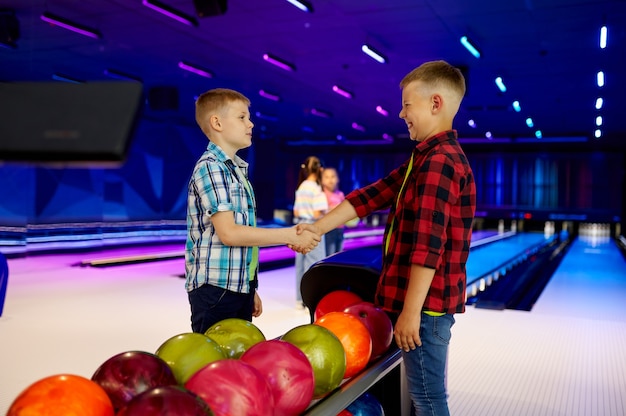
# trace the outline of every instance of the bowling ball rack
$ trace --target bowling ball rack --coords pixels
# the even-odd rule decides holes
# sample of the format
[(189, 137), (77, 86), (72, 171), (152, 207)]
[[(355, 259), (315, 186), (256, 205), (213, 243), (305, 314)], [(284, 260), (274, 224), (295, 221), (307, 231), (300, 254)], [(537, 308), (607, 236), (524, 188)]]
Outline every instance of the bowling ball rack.
[[(393, 344), (388, 351), (358, 374), (343, 382), (340, 386), (322, 398), (311, 403), (303, 415), (312, 416), (319, 416), (339, 413), (364, 393), (368, 392), (376, 396), (385, 410), (385, 414), (404, 416), (410, 415), (411, 405), (401, 351)], [(360, 296), (364, 301), (373, 302), (382, 263), (382, 252), (380, 246), (362, 248), (336, 253), (313, 265), (303, 276), (301, 284), (302, 299), (311, 314), (311, 322), (314, 322), (314, 311), (320, 300), (327, 294), (336, 290), (349, 290)]]

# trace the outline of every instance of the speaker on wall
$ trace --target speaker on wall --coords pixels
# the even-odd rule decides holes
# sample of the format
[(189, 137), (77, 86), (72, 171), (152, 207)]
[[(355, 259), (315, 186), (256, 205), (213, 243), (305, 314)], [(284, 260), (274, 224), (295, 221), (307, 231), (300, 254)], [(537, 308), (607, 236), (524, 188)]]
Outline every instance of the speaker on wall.
[(227, 0), (194, 0), (194, 5), (198, 16), (201, 17), (217, 16), (221, 15), (225, 13), (227, 9)]

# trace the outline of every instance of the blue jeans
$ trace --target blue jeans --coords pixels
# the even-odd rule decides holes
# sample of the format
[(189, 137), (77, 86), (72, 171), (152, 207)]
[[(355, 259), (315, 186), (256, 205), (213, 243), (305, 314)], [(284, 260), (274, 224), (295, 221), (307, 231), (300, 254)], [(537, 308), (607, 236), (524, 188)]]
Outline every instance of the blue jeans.
[(446, 368), (448, 347), (451, 336), (451, 328), (455, 321), (453, 315), (447, 314), (439, 317), (435, 317), (422, 313), (421, 317), (420, 336), (423, 345), (411, 351), (402, 353), (406, 371), (408, 387), (415, 411), (417, 415), (442, 416), (449, 416), (446, 387)]

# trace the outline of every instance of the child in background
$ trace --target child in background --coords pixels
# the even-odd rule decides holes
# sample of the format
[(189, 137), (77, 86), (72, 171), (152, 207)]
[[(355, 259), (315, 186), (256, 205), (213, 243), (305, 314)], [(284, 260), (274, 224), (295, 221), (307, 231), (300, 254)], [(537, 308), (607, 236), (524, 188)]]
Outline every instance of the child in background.
[[(328, 202), (328, 209), (331, 210), (342, 202), (345, 198), (344, 193), (338, 189), (339, 179), (338, 174), (336, 169), (332, 167), (324, 167), (322, 174), (322, 187)], [(326, 233), (325, 236), (326, 256), (339, 252), (343, 249), (344, 233), (344, 226), (342, 225)]]
[[(322, 166), (319, 158), (310, 155), (301, 166), (299, 174), (298, 187), (295, 193), (295, 200), (293, 210), (295, 222), (299, 224), (305, 223), (309, 224), (322, 217), (328, 211), (328, 203), (325, 195), (321, 187)], [(296, 306), (300, 309), (304, 308), (300, 289), (300, 285), (303, 275), (313, 264), (326, 257), (326, 251), (324, 239), (326, 237), (322, 236), (319, 244), (309, 252), (305, 254), (300, 253), (296, 253), (295, 265), (296, 271)]]

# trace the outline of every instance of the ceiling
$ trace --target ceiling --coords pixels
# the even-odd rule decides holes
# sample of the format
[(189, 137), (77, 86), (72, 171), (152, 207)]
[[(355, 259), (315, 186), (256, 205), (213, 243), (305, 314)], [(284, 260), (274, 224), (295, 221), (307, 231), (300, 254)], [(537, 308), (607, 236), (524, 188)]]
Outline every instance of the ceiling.
[[(405, 74), (425, 61), (443, 59), (464, 69), (469, 88), (454, 126), (468, 142), (537, 142), (534, 131), (541, 130), (543, 143), (552, 141), (622, 143), (626, 138), (625, 107), (620, 103), (626, 92), (625, 54), (626, 48), (626, 0), (309, 0), (314, 12), (303, 12), (285, 0), (228, 0), (226, 11), (222, 15), (198, 17), (193, 0), (160, 0), (163, 4), (193, 18), (198, 25), (186, 25), (143, 5), (141, 0), (2, 0), (1, 7), (14, 12), (21, 30), (13, 48), (0, 48), (0, 81), (52, 81), (53, 74), (81, 81), (110, 80), (114, 71), (141, 79), (150, 105), (146, 106), (146, 116), (193, 123), (193, 98), (208, 89), (218, 87), (236, 88), (250, 97), (256, 138), (275, 137), (290, 143), (351, 144), (373, 145), (407, 140), (406, 126), (397, 116), (401, 106), (399, 83)], [(99, 32), (99, 39), (84, 36), (43, 21), (40, 17), (45, 11)], [(386, 64), (378, 63), (360, 50), (366, 42), (389, 58)], [(286, 71), (265, 61), (262, 56), (267, 53), (294, 64), (295, 71)], [(179, 61), (194, 64), (212, 73), (211, 79), (178, 68)], [(465, 35), (473, 41), (483, 55), (477, 60), (458, 40)], [(608, 27), (608, 47), (599, 49), (600, 26)], [(350, 100), (332, 91), (335, 84), (354, 94)], [(601, 139), (594, 138), (597, 115), (603, 116)], [(596, 73), (602, 70), (607, 84), (600, 89), (596, 84)], [(259, 95), (259, 89), (281, 97), (277, 102)], [(501, 93), (494, 80), (501, 76), (508, 90)], [(599, 96), (605, 101), (601, 110), (594, 108)], [(375, 110), (378, 105), (389, 112), (386, 117)], [(522, 111), (514, 111), (512, 104), (517, 99)], [(527, 116), (533, 118), (534, 128), (526, 126)]]

